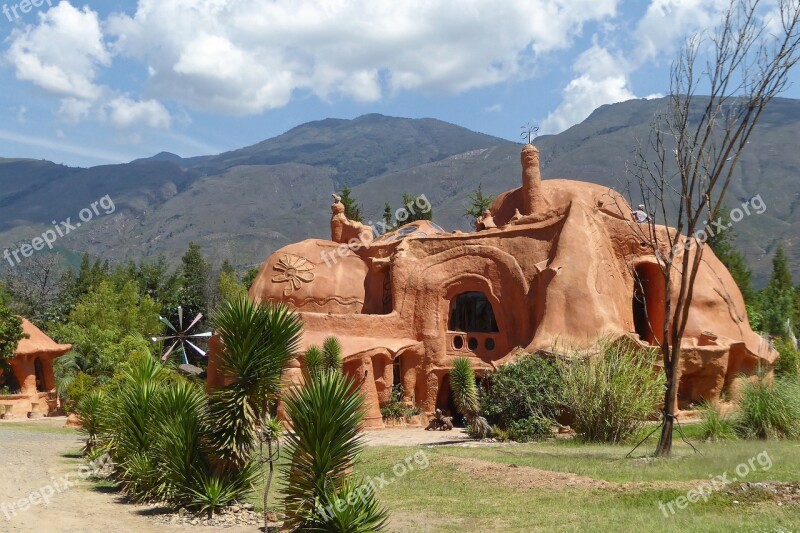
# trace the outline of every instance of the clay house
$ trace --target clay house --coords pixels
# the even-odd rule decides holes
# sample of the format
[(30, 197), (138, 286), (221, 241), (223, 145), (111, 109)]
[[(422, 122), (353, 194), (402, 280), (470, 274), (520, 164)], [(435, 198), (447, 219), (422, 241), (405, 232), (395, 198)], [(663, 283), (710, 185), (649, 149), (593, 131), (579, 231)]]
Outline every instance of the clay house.
[(0, 395), (0, 414), (10, 413), (14, 417), (35, 417), (51, 414), (58, 408), (57, 401), (53, 392), (55, 388), (55, 379), (53, 371), (53, 361), (70, 350), (72, 345), (58, 344), (30, 322), (23, 318), (23, 331), (28, 336), (20, 341), (13, 358), (8, 362), (12, 372), (8, 374), (0, 375), (0, 388), (7, 387), (10, 394)]
[[(437, 407), (450, 411), (449, 373), (455, 356), (469, 356), (477, 373), (491, 371), (514, 358), (520, 348), (526, 352), (551, 351), (558, 343), (590, 347), (600, 334), (652, 345), (656, 340), (648, 320), (656, 324), (666, 293), (657, 258), (631, 227), (643, 221), (618, 193), (596, 184), (560, 179), (540, 180), (538, 149), (528, 144), (521, 150), (522, 186), (500, 195), (477, 222), (474, 233), (449, 232), (430, 222), (413, 222), (376, 238), (369, 227), (347, 219), (338, 198), (332, 205), (331, 240), (310, 239), (278, 249), (264, 264), (249, 293), (257, 301), (284, 302), (298, 311), (305, 324), (304, 345), (320, 344), (327, 335), (337, 335), (345, 353), (345, 371), (360, 378), (366, 374), (363, 387), (370, 404), (367, 427), (383, 427), (379, 406), (389, 400), (393, 384), (402, 384), (405, 398), (430, 415)], [(753, 373), (760, 363), (771, 364), (778, 355), (749, 325), (741, 293), (727, 270), (707, 247), (699, 272), (683, 346), (679, 403), (715, 398), (742, 373)], [(211, 352), (209, 387), (221, 383)], [(287, 377), (299, 383), (302, 377), (298, 360)]]

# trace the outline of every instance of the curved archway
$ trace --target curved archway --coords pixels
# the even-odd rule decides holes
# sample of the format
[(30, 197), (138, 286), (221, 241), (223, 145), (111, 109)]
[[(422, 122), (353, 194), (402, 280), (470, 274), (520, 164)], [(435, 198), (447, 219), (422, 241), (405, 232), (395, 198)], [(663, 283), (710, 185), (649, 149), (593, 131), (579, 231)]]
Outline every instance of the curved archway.
[(469, 291), (457, 295), (450, 303), (450, 312), (448, 324), (448, 330), (453, 331), (486, 333), (499, 332), (492, 304), (483, 292), (475, 291)]

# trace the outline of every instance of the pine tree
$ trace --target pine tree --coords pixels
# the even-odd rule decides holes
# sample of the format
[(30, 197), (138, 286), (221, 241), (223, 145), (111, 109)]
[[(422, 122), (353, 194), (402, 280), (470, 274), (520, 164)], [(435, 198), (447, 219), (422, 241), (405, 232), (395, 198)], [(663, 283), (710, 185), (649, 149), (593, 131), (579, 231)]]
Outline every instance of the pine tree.
[(208, 292), (211, 267), (204, 257), (198, 244), (190, 241), (187, 251), (182, 258), (182, 264), (180, 269), (181, 289), (180, 303), (184, 310), (184, 317), (188, 316), (190, 320), (198, 313), (208, 314)]
[(762, 293), (762, 304), (764, 319), (764, 326), (769, 333), (775, 335), (783, 335), (785, 332), (787, 320), (792, 321), (794, 313), (794, 302), (795, 296), (791, 273), (788, 266), (788, 262), (783, 247), (779, 245), (773, 259), (773, 268), (769, 283)]
[(341, 192), (341, 201), (345, 208), (345, 215), (350, 221), (362, 222), (361, 209), (356, 200), (352, 195), (352, 190), (348, 187), (344, 187)]
[(428, 206), (428, 210), (424, 211), (419, 206), (416, 198), (406, 193), (403, 193), (403, 209), (405, 209), (408, 214), (408, 218), (402, 223), (405, 224), (422, 220), (432, 220), (433, 211), (432, 207)]
[(482, 183), (479, 183), (478, 188), (473, 193), (468, 195), (469, 202), (464, 209), (464, 216), (468, 217), (471, 219), (475, 219), (483, 215), (484, 211), (490, 208), (494, 200), (494, 196), (490, 195), (483, 195), (482, 190)]
[(385, 230), (384, 233), (391, 231), (395, 228), (394, 219), (394, 213), (389, 202), (386, 202), (384, 206), (384, 211), (382, 217), (382, 221), (385, 226)]

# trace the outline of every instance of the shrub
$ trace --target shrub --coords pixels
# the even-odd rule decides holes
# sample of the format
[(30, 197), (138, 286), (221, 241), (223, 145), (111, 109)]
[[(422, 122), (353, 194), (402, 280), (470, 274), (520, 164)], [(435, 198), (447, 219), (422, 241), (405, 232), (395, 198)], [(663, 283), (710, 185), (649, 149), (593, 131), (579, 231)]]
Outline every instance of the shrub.
[(736, 435), (733, 423), (729, 417), (722, 414), (717, 404), (704, 401), (699, 405), (698, 410), (701, 416), (701, 421), (699, 425), (700, 438), (704, 440), (714, 442), (735, 439)]
[(66, 399), (65, 403), (65, 407), (68, 412), (74, 412), (80, 404), (86, 395), (96, 389), (94, 379), (81, 371), (70, 380), (65, 392)]
[(570, 359), (560, 361), (559, 366), (564, 386), (564, 408), (572, 413), (577, 432), (587, 441), (617, 443), (633, 435), (656, 413), (663, 394), (663, 376), (655, 371), (658, 356), (656, 350), (644, 350), (628, 342), (600, 339), (597, 344), (597, 353), (592, 353), (588, 350), (574, 350)]
[(790, 341), (785, 339), (781, 339), (776, 342), (775, 347), (780, 355), (775, 366), (775, 374), (790, 377), (796, 379), (800, 379), (800, 352), (794, 348)]
[(398, 384), (392, 387), (391, 399), (389, 403), (384, 406), (380, 409), (383, 418), (389, 420), (406, 420), (414, 416), (418, 415), (421, 411), (419, 407), (406, 405), (403, 399), (403, 389), (402, 385)]
[(508, 428), (508, 437), (517, 442), (523, 442), (543, 440), (552, 436), (553, 421), (547, 418), (536, 416), (527, 417), (529, 418), (513, 421)]
[[(353, 486), (347, 479), (364, 445), (361, 427), (365, 414), (364, 399), (352, 378), (346, 377), (330, 368), (320, 373), (302, 388), (288, 391), (285, 397), (285, 408), (294, 430), (287, 435), (287, 453), (292, 459), (283, 469), (282, 474), (285, 484), (286, 526), (296, 531), (383, 531), (386, 520), (386, 511), (373, 499), (374, 493), (362, 495), (367, 501), (359, 505), (348, 505), (332, 517), (330, 509), (339, 501), (352, 495)], [(371, 524), (362, 528), (359, 524)], [(343, 522), (336, 526), (337, 521)]]
[(734, 419), (736, 433), (745, 438), (769, 439), (792, 438), (800, 438), (800, 384), (795, 380), (784, 377), (775, 378), (774, 382), (770, 385), (765, 375), (759, 375), (755, 381), (747, 382), (737, 403), (738, 410)]
[(531, 417), (535, 417), (555, 419), (560, 413), (562, 401), (562, 385), (555, 362), (533, 354), (525, 354), (513, 362), (503, 365), (490, 377), (480, 400), (480, 410), (489, 423), (508, 429), (514, 421), (527, 420)]

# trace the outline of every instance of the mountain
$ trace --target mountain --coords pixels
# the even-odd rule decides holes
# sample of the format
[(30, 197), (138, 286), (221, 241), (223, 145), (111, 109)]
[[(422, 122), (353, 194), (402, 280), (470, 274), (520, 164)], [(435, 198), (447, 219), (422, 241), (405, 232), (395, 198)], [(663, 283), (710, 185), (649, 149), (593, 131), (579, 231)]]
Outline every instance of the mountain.
[[(163, 254), (176, 263), (191, 240), (200, 243), (217, 264), (226, 259), (243, 268), (259, 263), (283, 244), (309, 237), (329, 237), (330, 193), (349, 185), (361, 205), (366, 222), (379, 219), (387, 200), (397, 210), (403, 194), (425, 195), (434, 207), (434, 220), (446, 228), (468, 230), (471, 222), (462, 215), (468, 196), (481, 182), (485, 193), (495, 194), (520, 185), (519, 144), (433, 119), (404, 119), (372, 114), (351, 120), (329, 119), (303, 124), (281, 135), (245, 148), (217, 155), (187, 158), (164, 152), (123, 165), (111, 165), (82, 169), (36, 160), (0, 159), (0, 241), (12, 249), (11, 243), (29, 242), (56, 221), (79, 218), (80, 211), (107, 195), (114, 201), (114, 213), (101, 211), (75, 231), (57, 241), (58, 249), (73, 252), (87, 251), (114, 260)], [(795, 236), (800, 228), (800, 183), (795, 175), (800, 163), (800, 100), (776, 99), (767, 110), (744, 155), (727, 200), (731, 208), (759, 194), (768, 208), (764, 213), (747, 216), (733, 227), (739, 244), (760, 283), (769, 275), (771, 253), (783, 241), (796, 276), (800, 278), (800, 247)], [(602, 184), (623, 191), (626, 184), (625, 161), (630, 160), (637, 141), (647, 139), (650, 121), (665, 100), (636, 100), (600, 107), (583, 122), (560, 134), (535, 139), (542, 155), (543, 178), (564, 177)]]

